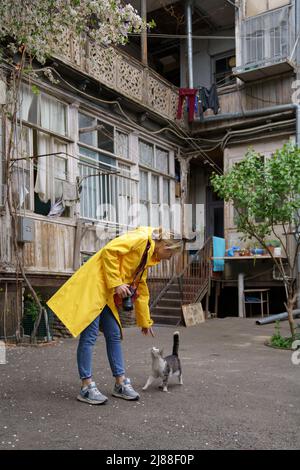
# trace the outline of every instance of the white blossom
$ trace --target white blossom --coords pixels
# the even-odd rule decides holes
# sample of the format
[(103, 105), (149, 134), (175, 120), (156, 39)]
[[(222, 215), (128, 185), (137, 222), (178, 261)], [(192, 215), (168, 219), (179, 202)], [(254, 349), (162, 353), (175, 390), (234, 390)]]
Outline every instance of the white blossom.
[(128, 33), (138, 33), (148, 26), (142, 20), (135, 9), (129, 4), (123, 5), (120, 0), (22, 0), (0, 0), (0, 40), (8, 40), (8, 46), (15, 53), (20, 46), (25, 47), (27, 52), (32, 58), (36, 58), (40, 63), (44, 64), (46, 60), (54, 51), (59, 52), (65, 45), (66, 33), (68, 38), (74, 38), (80, 41), (83, 33), (94, 41), (95, 45), (106, 44), (125, 44), (128, 40)]

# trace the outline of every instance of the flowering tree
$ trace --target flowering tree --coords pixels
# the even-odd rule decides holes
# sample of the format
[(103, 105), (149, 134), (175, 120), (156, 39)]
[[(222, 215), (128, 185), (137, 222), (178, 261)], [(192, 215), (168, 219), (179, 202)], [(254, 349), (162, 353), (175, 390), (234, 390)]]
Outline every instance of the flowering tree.
[[(139, 16), (136, 10), (129, 4), (123, 4), (121, 0), (0, 0), (0, 79), (7, 81), (9, 91), (6, 104), (1, 109), (8, 119), (8, 135), (5, 152), (7, 193), (6, 198), (6, 206), (11, 218), (13, 248), (16, 261), (16, 275), (20, 272), (39, 309), (39, 314), (34, 326), (31, 340), (34, 340), (41, 317), (45, 311), (36, 293), (26, 275), (22, 260), (22, 253), (17, 240), (17, 209), (12, 196), (11, 179), (13, 166), (18, 155), (18, 120), (20, 101), (20, 93), (23, 76), (36, 76), (36, 70), (32, 66), (33, 61), (37, 61), (42, 65), (42, 69), (50, 80), (55, 81), (46, 65), (46, 60), (54, 54), (60, 54), (63, 34), (67, 31), (69, 37), (83, 43), (87, 38), (96, 45), (126, 44), (129, 33), (138, 33), (153, 24), (146, 25)], [(21, 315), (19, 315), (19, 323), (16, 329), (16, 340), (20, 340), (20, 327)]]
[(16, 52), (20, 46), (25, 47), (28, 54), (37, 59), (40, 63), (44, 64), (47, 57), (60, 48), (60, 36), (66, 29), (71, 36), (79, 38), (83, 33), (97, 44), (123, 44), (127, 42), (129, 33), (139, 33), (146, 26), (134, 8), (129, 4), (125, 5), (119, 0), (1, 0), (0, 7), (0, 40), (5, 40), (9, 48)]
[[(287, 298), (286, 306), (292, 338), (295, 338), (295, 327), (293, 317), (293, 310), (297, 297), (297, 261), (300, 248), (300, 148), (291, 144), (287, 144), (275, 152), (273, 156), (265, 161), (260, 154), (252, 150), (248, 151), (244, 159), (223, 175), (214, 175), (211, 180), (215, 191), (226, 201), (233, 203), (238, 214), (237, 223), (237, 229), (245, 240), (254, 238), (268, 251), (279, 271), (285, 285)], [(287, 273), (280, 258), (274, 257), (266, 239), (271, 235), (277, 238), (282, 250), (288, 269)]]

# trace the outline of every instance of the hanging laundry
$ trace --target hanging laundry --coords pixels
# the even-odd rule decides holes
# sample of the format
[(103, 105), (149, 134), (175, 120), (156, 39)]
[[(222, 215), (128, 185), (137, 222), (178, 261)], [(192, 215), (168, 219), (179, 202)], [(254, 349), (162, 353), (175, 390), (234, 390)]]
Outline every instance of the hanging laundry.
[(198, 91), (197, 89), (181, 88), (179, 90), (179, 98), (177, 114), (177, 119), (181, 119), (182, 115), (183, 104), (186, 97), (188, 100), (188, 118), (189, 122), (192, 122), (194, 118), (195, 109), (195, 105), (196, 95)]
[(212, 109), (214, 113), (214, 114), (218, 114), (220, 108), (218, 94), (216, 84), (213, 84), (210, 89), (209, 89), (205, 87), (200, 87), (199, 90), (199, 114), (202, 119), (203, 117), (203, 113), (208, 109)]

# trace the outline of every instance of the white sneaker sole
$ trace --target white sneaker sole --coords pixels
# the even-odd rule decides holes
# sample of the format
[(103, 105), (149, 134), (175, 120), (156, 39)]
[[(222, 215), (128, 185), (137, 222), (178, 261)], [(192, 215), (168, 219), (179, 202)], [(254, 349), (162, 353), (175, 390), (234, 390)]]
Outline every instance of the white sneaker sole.
[(100, 405), (104, 404), (108, 401), (107, 397), (106, 399), (101, 401), (88, 399), (89, 398), (85, 398), (80, 395), (78, 395), (77, 398), (77, 400), (83, 402), (93, 405)]
[(118, 392), (114, 392), (113, 391), (112, 396), (119, 398), (120, 398), (131, 401), (138, 401), (140, 398), (139, 394), (137, 397), (131, 397), (121, 394), (116, 393)]

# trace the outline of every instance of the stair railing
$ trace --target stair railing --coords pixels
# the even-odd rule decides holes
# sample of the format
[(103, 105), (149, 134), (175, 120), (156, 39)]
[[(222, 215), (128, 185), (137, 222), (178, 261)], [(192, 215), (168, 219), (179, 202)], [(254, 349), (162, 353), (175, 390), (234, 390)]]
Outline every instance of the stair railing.
[(206, 241), (202, 248), (197, 251), (190, 259), (187, 264), (179, 274), (174, 274), (169, 281), (166, 280), (159, 293), (150, 303), (150, 310), (153, 309), (168, 290), (173, 283), (178, 282), (182, 304), (187, 303), (195, 303), (199, 298), (203, 298), (203, 291), (205, 295), (209, 283), (211, 268), (211, 264), (210, 260), (211, 256), (211, 237), (206, 240)]

